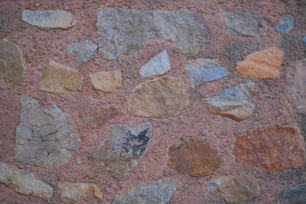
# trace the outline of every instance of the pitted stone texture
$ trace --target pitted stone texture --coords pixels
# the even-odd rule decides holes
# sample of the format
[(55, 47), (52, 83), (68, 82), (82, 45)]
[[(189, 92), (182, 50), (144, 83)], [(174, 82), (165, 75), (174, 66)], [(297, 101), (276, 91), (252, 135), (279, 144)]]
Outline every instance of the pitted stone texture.
[(254, 93), (254, 86), (255, 86), (253, 82), (247, 82), (249, 83), (240, 84), (236, 86), (222, 90), (218, 96), (210, 97), (204, 100), (207, 102), (208, 108), (210, 113), (228, 117), (234, 120), (239, 121), (243, 120), (251, 116), (256, 106), (249, 100)]
[(200, 59), (192, 60), (188, 61), (188, 62), (185, 68), (186, 72), (190, 79), (192, 84), (192, 87), (195, 88), (205, 83), (212, 81), (221, 79), (229, 75), (231, 73), (224, 68), (216, 61), (211, 59), (207, 59), (199, 58)]
[(213, 149), (206, 143), (201, 140), (195, 139), (191, 137), (182, 137), (182, 138), (175, 140), (173, 144), (170, 148), (169, 153), (170, 158), (168, 161), (168, 165), (173, 168), (177, 171), (182, 174), (186, 174), (195, 177), (201, 177), (209, 175), (213, 173), (221, 164), (221, 160), (216, 151)]
[(119, 8), (119, 9), (108, 8), (106, 9), (99, 9), (97, 16), (97, 21), (96, 26), (98, 30), (99, 38), (99, 49), (102, 56), (108, 59), (114, 59), (133, 50), (141, 48), (148, 42), (152, 40), (159, 39), (172, 42), (174, 47), (183, 52), (194, 52), (202, 49), (207, 41), (206, 34), (203, 24), (196, 20), (196, 14), (188, 10), (148, 10), (144, 11), (132, 9)]
[(306, 203), (306, 183), (304, 183), (288, 188), (281, 192), (280, 197), (286, 199), (287, 199), (293, 204), (301, 204)]
[(0, 39), (0, 88), (12, 88), (22, 84), (23, 83), (23, 79), (24, 73), (26, 69), (26, 64), (19, 46), (5, 39)]
[(244, 135), (238, 135), (236, 138), (234, 153), (237, 161), (240, 163), (251, 166), (272, 171), (281, 171), (296, 168), (300, 168), (304, 166), (305, 158), (305, 147), (304, 140), (299, 131), (298, 127), (294, 125), (290, 126), (274, 126), (267, 128), (263, 130), (258, 130), (248, 133)]
[(236, 71), (241, 74), (252, 77), (257, 78), (265, 79), (280, 78), (280, 71), (281, 65), (283, 61), (284, 53), (283, 51), (277, 48), (273, 47), (261, 51), (257, 52), (256, 52), (249, 55), (242, 61), (238, 62), (236, 67)]
[(53, 192), (53, 188), (51, 186), (44, 182), (36, 178), (33, 174), (29, 173), (27, 173), (19, 169), (15, 166), (2, 162), (0, 162), (0, 182), (12, 187), (13, 188), (19, 193), (25, 195), (31, 195), (39, 197), (44, 199), (48, 199), (52, 196)]
[(254, 37), (262, 33), (266, 32), (268, 28), (267, 23), (261, 16), (247, 12), (237, 11), (233, 11), (235, 12), (227, 12), (222, 16), (222, 20), (225, 22), (227, 32), (231, 34), (232, 35), (247, 36)]
[(277, 32), (282, 33), (287, 33), (291, 31), (294, 27), (294, 17), (289, 15), (284, 15), (286, 16), (282, 16), (277, 24), (274, 28)]
[(152, 76), (165, 74), (167, 72), (171, 69), (171, 65), (170, 62), (169, 57), (166, 50), (163, 50), (162, 52), (150, 59), (147, 63), (142, 66), (139, 72), (139, 74), (143, 77), (150, 77)]
[(89, 59), (94, 53), (97, 49), (98, 47), (96, 44), (89, 40), (85, 40), (75, 43), (73, 43), (66, 48), (68, 53), (76, 52), (77, 53), (76, 58), (77, 62), (81, 64), (82, 64), (86, 63)]
[(221, 196), (228, 202), (240, 202), (252, 199), (257, 197), (260, 193), (260, 188), (259, 183), (256, 179), (252, 179), (245, 177), (229, 175), (230, 176), (222, 176), (216, 179), (213, 179), (208, 182), (208, 186), (211, 191), (215, 192)]
[(151, 138), (152, 132), (152, 126), (150, 122), (147, 122), (142, 124), (132, 127), (121, 125), (114, 127), (112, 131), (112, 135), (110, 139), (106, 141), (105, 145), (98, 149), (93, 152), (89, 158), (94, 161), (100, 166), (113, 173), (126, 173), (132, 168), (134, 163), (145, 154)]
[(169, 202), (173, 193), (176, 189), (176, 183), (173, 181), (166, 179), (163, 179), (159, 180), (153, 181), (145, 185), (141, 185), (136, 187), (133, 191), (124, 193), (124, 194), (121, 198), (113, 199), (112, 204), (164, 204), (170, 203)]
[(177, 116), (183, 112), (185, 108), (189, 105), (189, 85), (180, 79), (172, 77), (165, 76), (160, 78), (141, 83), (134, 88), (128, 100), (128, 110), (130, 114), (138, 116), (147, 117), (164, 118), (173, 117)]
[(97, 73), (89, 75), (92, 83), (94, 87), (101, 96), (105, 96), (113, 92), (121, 86), (122, 80), (122, 76), (121, 71), (117, 70), (115, 71), (101, 71)]
[(16, 129), (16, 153), (15, 158), (19, 161), (26, 163), (47, 167), (56, 167), (64, 165), (68, 163), (71, 156), (80, 150), (81, 140), (79, 133), (71, 119), (56, 105), (41, 105), (34, 99), (28, 96), (21, 96), (21, 105), (20, 122)]
[(54, 93), (59, 94), (69, 93), (81, 90), (83, 81), (83, 77), (81, 73), (71, 68), (61, 64), (57, 63), (52, 60), (48, 63), (48, 64), (44, 71), (39, 83), (39, 88), (40, 90)]
[(76, 21), (74, 19), (73, 15), (69, 12), (61, 10), (45, 10), (39, 11), (23, 10), (22, 15), (22, 20), (29, 24), (42, 28), (56, 28), (67, 29), (76, 25)]

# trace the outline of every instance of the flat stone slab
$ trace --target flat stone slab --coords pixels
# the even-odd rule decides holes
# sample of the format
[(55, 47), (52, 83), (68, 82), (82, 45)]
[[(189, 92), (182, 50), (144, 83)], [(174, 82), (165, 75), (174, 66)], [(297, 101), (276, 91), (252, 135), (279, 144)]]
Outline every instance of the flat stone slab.
[(116, 70), (114, 71), (102, 71), (92, 74), (89, 75), (92, 83), (99, 95), (104, 96), (111, 94), (113, 92), (121, 86), (122, 80), (122, 75), (120, 70)]
[(279, 21), (274, 28), (277, 32), (282, 33), (287, 33), (291, 31), (294, 27), (294, 17), (289, 15), (284, 15), (286, 16), (282, 16)]
[(83, 64), (87, 62), (97, 49), (98, 48), (97, 44), (96, 44), (89, 40), (84, 40), (79, 42), (73, 43), (67, 46), (66, 49), (68, 53), (76, 52), (77, 53), (76, 58), (77, 62), (81, 64)]

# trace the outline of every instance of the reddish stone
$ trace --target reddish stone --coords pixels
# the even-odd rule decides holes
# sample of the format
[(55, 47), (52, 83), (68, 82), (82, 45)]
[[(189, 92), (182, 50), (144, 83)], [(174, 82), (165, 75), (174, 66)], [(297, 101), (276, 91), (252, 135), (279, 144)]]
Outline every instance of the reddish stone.
[(80, 117), (85, 124), (87, 126), (90, 128), (97, 128), (101, 127), (107, 122), (113, 118), (118, 115), (118, 110), (114, 107), (107, 107), (109, 108), (101, 107), (90, 107), (86, 106), (88, 107), (80, 107), (80, 109), (79, 113)]

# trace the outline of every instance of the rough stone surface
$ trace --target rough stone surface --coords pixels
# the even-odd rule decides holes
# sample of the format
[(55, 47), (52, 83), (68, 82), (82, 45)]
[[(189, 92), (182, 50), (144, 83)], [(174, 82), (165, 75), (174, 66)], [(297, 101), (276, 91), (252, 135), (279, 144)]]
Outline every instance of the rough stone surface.
[(53, 188), (49, 185), (42, 181), (36, 178), (33, 174), (27, 173), (17, 168), (16, 166), (10, 165), (6, 163), (0, 162), (0, 182), (10, 186), (15, 189), (18, 193), (26, 195), (30, 195), (37, 196), (44, 199), (48, 199), (52, 196), (53, 192)]
[(227, 32), (231, 34), (232, 35), (249, 36), (253, 37), (258, 35), (267, 31), (268, 28), (267, 23), (261, 16), (247, 12), (237, 11), (233, 11), (235, 12), (226, 12), (222, 17), (222, 19), (225, 23)]
[(121, 86), (122, 80), (122, 76), (121, 71), (117, 70), (115, 71), (101, 71), (97, 73), (89, 75), (92, 83), (94, 87), (101, 96), (104, 96), (113, 92), (118, 88)]
[(252, 82), (247, 82), (249, 83), (240, 84), (236, 86), (222, 90), (218, 96), (209, 97), (205, 101), (207, 102), (208, 108), (210, 113), (228, 117), (234, 120), (239, 121), (243, 120), (251, 116), (255, 108), (255, 104), (254, 104), (249, 100), (254, 93), (254, 88), (255, 84)]
[(188, 61), (187, 65), (185, 67), (186, 72), (190, 79), (192, 84), (193, 89), (194, 88), (204, 83), (224, 78), (230, 74), (231, 73), (224, 68), (216, 61), (211, 59), (207, 59), (199, 58), (200, 59), (192, 60)]
[(81, 144), (80, 136), (75, 125), (61, 109), (55, 105), (41, 105), (34, 99), (28, 96), (21, 96), (21, 105), (20, 122), (16, 129), (16, 153), (15, 158), (19, 161), (46, 167), (56, 167), (64, 165), (68, 163), (71, 156), (75, 153), (79, 151)]
[(151, 138), (152, 132), (152, 126), (150, 122), (145, 123), (141, 124), (134, 127), (124, 126), (126, 125), (120, 125), (113, 128), (111, 138), (105, 142), (105, 145), (100, 148), (96, 150), (92, 153), (89, 158), (94, 161), (100, 166), (113, 173), (124, 173), (129, 171), (133, 166), (136, 160), (140, 158), (145, 154), (146, 150)]
[(229, 175), (230, 176), (222, 176), (216, 179), (213, 179), (208, 182), (208, 186), (210, 190), (217, 193), (223, 197), (227, 202), (240, 202), (252, 199), (260, 195), (260, 188), (259, 183), (256, 179), (252, 179), (245, 177)]
[(149, 60), (147, 63), (142, 66), (139, 72), (139, 74), (143, 77), (150, 77), (152, 76), (165, 74), (167, 72), (171, 69), (171, 65), (170, 62), (169, 57), (166, 50), (164, 50), (157, 55)]
[(213, 149), (206, 143), (201, 140), (195, 139), (191, 137), (182, 137), (182, 138), (175, 140), (169, 151), (169, 155), (170, 157), (168, 161), (168, 165), (173, 168), (177, 171), (182, 174), (186, 174), (195, 177), (201, 177), (206, 176), (213, 173), (221, 164), (221, 160), (216, 151)]
[(138, 49), (142, 47), (151, 40), (158, 39), (164, 40), (172, 42), (174, 47), (181, 51), (186, 52), (195, 51), (201, 49), (207, 41), (205, 34), (205, 30), (200, 27), (204, 26), (196, 20), (196, 15), (192, 11), (186, 10), (148, 10), (144, 11), (132, 9), (126, 9), (122, 8), (118, 9), (108, 8), (106, 9), (99, 9), (97, 16), (97, 21), (96, 25), (99, 35), (99, 49), (103, 57), (110, 59), (115, 59), (120, 56), (129, 52), (129, 51)]
[(58, 189), (60, 192), (61, 201), (65, 203), (73, 203), (80, 202), (81, 199), (89, 199), (94, 198), (98, 200), (102, 200), (103, 196), (103, 194), (101, 190), (96, 184), (92, 183), (79, 183), (63, 182), (59, 182), (58, 185)]
[(287, 33), (291, 31), (294, 27), (294, 17), (289, 15), (284, 15), (286, 16), (282, 16), (279, 21), (274, 28), (277, 32), (283, 33)]
[(134, 88), (128, 100), (128, 112), (136, 116), (149, 117), (164, 118), (178, 116), (189, 104), (189, 86), (185, 82), (180, 79), (172, 77), (165, 76), (160, 78), (141, 83)]
[(290, 126), (274, 126), (267, 128), (263, 130), (258, 130), (248, 133), (244, 135), (238, 135), (236, 138), (234, 153), (237, 161), (243, 164), (268, 170), (273, 171), (281, 171), (294, 168), (299, 168), (304, 166), (305, 158), (305, 147), (304, 140), (299, 131), (298, 127), (294, 125)]
[(12, 88), (22, 84), (23, 80), (23, 76), (26, 69), (26, 67), (24, 59), (21, 51), (18, 45), (15, 44), (5, 39), (0, 39), (0, 88)]
[(262, 51), (256, 52), (249, 55), (242, 61), (238, 62), (236, 67), (236, 71), (244, 75), (256, 78), (268, 79), (275, 78), (280, 78), (280, 71), (281, 65), (283, 61), (284, 52), (278, 48), (272, 47)]
[(81, 90), (83, 81), (83, 78), (81, 73), (71, 68), (61, 64), (57, 63), (52, 60), (48, 63), (48, 64), (44, 71), (39, 83), (39, 88), (40, 90), (54, 93), (59, 94), (69, 93)]
[(306, 203), (306, 183), (302, 183), (302, 184), (297, 185), (284, 190), (284, 191), (281, 192), (280, 197), (286, 199), (287, 199), (293, 204), (301, 204)]
[(135, 203), (144, 204), (165, 204), (169, 203), (170, 200), (173, 193), (176, 189), (176, 183), (173, 181), (164, 179), (160, 179), (160, 180), (153, 181), (145, 185), (141, 185), (136, 187), (133, 191), (124, 193), (124, 195), (120, 198), (114, 199), (111, 204), (137, 204)]
[(23, 10), (22, 15), (22, 20), (29, 24), (42, 28), (56, 28), (67, 29), (76, 25), (76, 21), (74, 19), (73, 15), (69, 12), (61, 10), (45, 10), (39, 11)]
[(75, 43), (71, 43), (73, 44), (67, 46), (67, 48), (66, 48), (68, 53), (76, 52), (77, 53), (76, 58), (77, 62), (81, 64), (82, 64), (86, 63), (89, 59), (94, 53), (97, 49), (98, 47), (96, 44), (89, 40), (86, 40)]

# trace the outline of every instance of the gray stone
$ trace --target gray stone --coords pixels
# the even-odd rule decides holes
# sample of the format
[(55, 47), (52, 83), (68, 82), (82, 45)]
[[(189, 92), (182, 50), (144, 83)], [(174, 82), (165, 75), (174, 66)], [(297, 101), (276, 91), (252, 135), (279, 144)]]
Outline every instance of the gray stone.
[(207, 59), (199, 58), (200, 59), (192, 60), (188, 61), (188, 62), (185, 68), (186, 72), (189, 77), (191, 81), (192, 87), (194, 88), (204, 83), (224, 78), (230, 74), (230, 72), (224, 68), (216, 61), (211, 59)]
[(124, 193), (124, 195), (120, 198), (114, 199), (111, 204), (161, 204), (165, 204), (169, 202), (173, 193), (176, 189), (176, 184), (174, 181), (163, 179), (162, 179), (160, 180), (153, 181), (145, 185), (141, 185), (136, 187), (133, 191)]
[(282, 16), (279, 21), (274, 28), (277, 32), (282, 33), (287, 33), (291, 31), (294, 27), (294, 17), (289, 15), (284, 15), (286, 16)]
[(142, 47), (151, 40), (159, 39), (172, 42), (174, 47), (180, 51), (184, 52), (197, 51), (203, 48), (207, 40), (204, 25), (197, 20), (195, 14), (188, 10), (148, 10), (144, 11), (132, 9), (118, 9), (108, 8), (106, 9), (99, 9), (97, 16), (97, 21), (96, 26), (98, 30), (99, 38), (99, 49), (102, 56), (108, 59), (115, 59), (120, 56), (126, 54), (130, 51), (138, 49)]
[(258, 35), (267, 31), (268, 27), (267, 26), (267, 22), (260, 16), (247, 12), (238, 11), (234, 11), (232, 12), (226, 12), (222, 17), (222, 19), (225, 23), (227, 32), (233, 35), (248, 36), (253, 37)]
[(89, 59), (94, 53), (97, 49), (98, 47), (96, 44), (89, 40), (83, 40), (85, 41), (76, 42), (78, 43), (73, 43), (66, 48), (68, 53), (76, 52), (77, 53), (76, 58), (77, 62), (81, 64), (86, 63)]
[(74, 19), (73, 15), (69, 12), (61, 10), (45, 10), (39, 11), (23, 10), (22, 15), (22, 20), (29, 24), (42, 28), (56, 28), (67, 29), (76, 25), (76, 21)]
[(306, 183), (303, 183), (290, 188), (286, 189), (285, 190), (281, 192), (280, 197), (286, 199), (287, 199), (293, 204), (301, 204), (306, 203)]
[(30, 195), (37, 196), (44, 199), (48, 199), (52, 196), (53, 190), (53, 188), (49, 185), (42, 181), (36, 178), (33, 174), (27, 173), (17, 168), (16, 166), (10, 165), (6, 163), (0, 162), (0, 182), (10, 186), (16, 190), (19, 193), (26, 195)]
[(142, 66), (139, 72), (139, 74), (143, 77), (149, 77), (157, 75), (161, 75), (167, 72), (171, 69), (171, 65), (170, 62), (169, 57), (166, 50), (161, 51), (159, 54), (152, 58), (145, 64)]
[(81, 140), (78, 130), (72, 120), (56, 105), (41, 105), (34, 99), (28, 96), (21, 96), (21, 107), (20, 122), (16, 129), (16, 153), (15, 158), (19, 161), (26, 163), (47, 167), (56, 167), (64, 165), (68, 163), (71, 156), (80, 150)]

